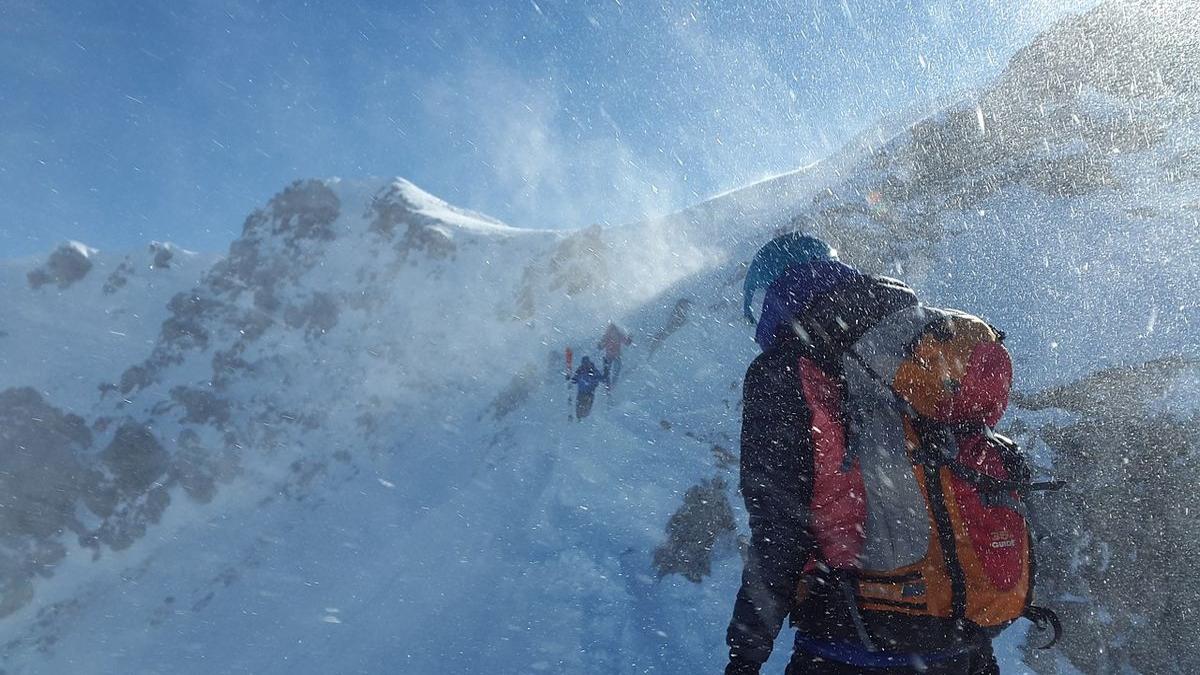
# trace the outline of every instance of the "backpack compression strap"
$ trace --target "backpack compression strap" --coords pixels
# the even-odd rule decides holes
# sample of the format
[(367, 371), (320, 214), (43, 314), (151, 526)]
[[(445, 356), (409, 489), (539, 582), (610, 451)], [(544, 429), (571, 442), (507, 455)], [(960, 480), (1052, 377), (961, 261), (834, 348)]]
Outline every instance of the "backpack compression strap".
[(1063, 627), (1056, 613), (1048, 608), (1030, 605), (1023, 614), (1022, 616), (1032, 621), (1039, 630), (1045, 630), (1048, 624), (1053, 630), (1053, 635), (1051, 640), (1046, 644), (1037, 648), (1041, 650), (1051, 649), (1061, 638), (1063, 633)]

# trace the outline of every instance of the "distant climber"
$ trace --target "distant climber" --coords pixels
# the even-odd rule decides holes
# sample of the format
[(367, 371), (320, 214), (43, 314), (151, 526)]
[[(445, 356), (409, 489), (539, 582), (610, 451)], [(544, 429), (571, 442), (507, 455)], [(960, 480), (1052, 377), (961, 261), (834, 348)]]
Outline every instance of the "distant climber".
[(603, 371), (607, 386), (610, 388), (616, 384), (621, 370), (622, 347), (633, 344), (630, 336), (614, 323), (610, 323), (606, 331), (596, 347), (603, 350)]
[(591, 410), (594, 398), (595, 390), (601, 382), (606, 380), (605, 375), (598, 369), (588, 356), (584, 356), (579, 367), (572, 376), (570, 382), (577, 384), (576, 403), (575, 413), (577, 421), (587, 417)]

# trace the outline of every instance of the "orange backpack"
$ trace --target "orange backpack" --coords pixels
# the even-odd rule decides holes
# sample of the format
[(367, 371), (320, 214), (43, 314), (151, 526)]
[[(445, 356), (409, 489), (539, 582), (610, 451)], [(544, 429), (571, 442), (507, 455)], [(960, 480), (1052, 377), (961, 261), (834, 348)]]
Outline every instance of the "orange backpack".
[[(818, 568), (847, 583), (843, 591), (864, 646), (875, 649), (862, 618), (864, 613), (882, 612), (943, 618), (993, 634), (1023, 615), (1054, 628), (1056, 641), (1061, 629), (1052, 612), (1031, 606), (1034, 559), (1024, 500), (1031, 490), (1058, 488), (1058, 483), (1034, 483), (1018, 446), (992, 430), (1007, 406), (1013, 368), (1001, 333), (979, 318), (957, 311), (917, 305), (901, 308), (871, 326), (841, 354), (841, 378), (832, 378), (813, 361), (801, 358), (800, 379), (813, 418), (814, 476), (810, 526), (820, 554), (806, 567), (810, 573)], [(808, 591), (807, 582), (800, 587), (800, 602)]]

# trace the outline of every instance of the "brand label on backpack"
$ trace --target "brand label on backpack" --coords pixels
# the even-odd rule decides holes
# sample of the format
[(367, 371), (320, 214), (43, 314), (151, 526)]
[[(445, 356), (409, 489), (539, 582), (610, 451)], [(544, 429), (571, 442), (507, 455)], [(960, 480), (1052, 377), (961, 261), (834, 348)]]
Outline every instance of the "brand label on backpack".
[(1006, 530), (1002, 530), (992, 534), (991, 548), (1008, 548), (1015, 547), (1017, 543), (1012, 534)]

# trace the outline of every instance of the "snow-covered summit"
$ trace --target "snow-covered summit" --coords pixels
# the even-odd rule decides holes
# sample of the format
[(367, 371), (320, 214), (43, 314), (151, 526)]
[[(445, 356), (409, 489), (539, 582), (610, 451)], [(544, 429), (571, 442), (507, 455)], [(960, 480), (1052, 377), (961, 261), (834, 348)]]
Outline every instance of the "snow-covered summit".
[[(395, 178), (376, 188), (373, 194), (375, 199), (402, 202), (415, 213), (437, 220), (444, 224), (477, 231), (509, 234), (510, 235), (535, 232), (534, 230), (514, 228), (484, 214), (454, 206), (420, 188), (406, 179)], [(363, 186), (379, 185), (379, 180), (358, 183)], [(335, 190), (345, 182), (336, 180)]]

